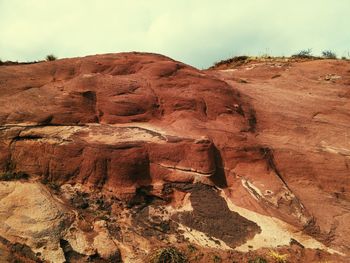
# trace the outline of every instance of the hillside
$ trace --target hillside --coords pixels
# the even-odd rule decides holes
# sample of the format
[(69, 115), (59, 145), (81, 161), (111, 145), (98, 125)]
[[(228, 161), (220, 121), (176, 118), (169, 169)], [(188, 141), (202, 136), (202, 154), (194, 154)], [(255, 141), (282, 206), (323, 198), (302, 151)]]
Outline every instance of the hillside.
[(33, 262), (147, 262), (158, 248), (175, 246), (192, 262), (247, 262), (262, 257), (274, 263), (278, 255), (284, 255), (288, 262), (313, 262), (328, 261), (345, 262), (350, 253), (350, 139), (350, 62), (345, 60), (252, 60), (236, 64), (224, 64), (202, 71), (161, 55), (145, 53), (118, 53), (59, 60), (25, 65), (0, 65), (0, 203), (0, 262), (10, 262), (15, 259)]

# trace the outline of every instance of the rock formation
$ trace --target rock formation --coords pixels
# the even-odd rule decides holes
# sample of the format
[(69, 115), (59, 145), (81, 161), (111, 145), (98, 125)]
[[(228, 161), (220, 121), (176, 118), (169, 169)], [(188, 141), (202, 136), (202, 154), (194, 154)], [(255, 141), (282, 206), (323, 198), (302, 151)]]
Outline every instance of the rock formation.
[[(323, 60), (309, 61), (253, 61), (237, 66), (223, 65), (206, 71), (202, 71), (160, 55), (140, 53), (120, 53), (59, 60), (26, 65), (0, 66), (0, 178), (7, 181), (0, 181), (0, 235), (1, 239), (0, 252), (5, 253), (17, 244), (23, 246), (17, 257), (27, 257), (28, 262), (42, 260), (52, 262), (111, 262), (143, 262), (155, 248), (171, 244), (194, 244), (209, 251), (240, 251), (240, 257), (249, 250), (262, 251), (266, 247), (289, 246), (291, 240), (310, 252), (302, 254), (307, 258), (317, 249), (323, 250), (323, 257), (341, 260), (349, 254), (350, 192), (350, 109), (350, 65), (348, 61)], [(278, 235), (272, 239), (270, 231)]]

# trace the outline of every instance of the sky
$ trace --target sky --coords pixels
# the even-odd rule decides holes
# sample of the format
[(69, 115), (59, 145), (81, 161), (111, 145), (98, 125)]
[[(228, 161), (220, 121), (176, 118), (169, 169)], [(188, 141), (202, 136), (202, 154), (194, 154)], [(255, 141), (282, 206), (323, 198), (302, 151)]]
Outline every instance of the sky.
[(0, 0), (0, 60), (26, 61), (41, 60), (51, 53), (59, 58), (131, 51), (139, 51), (160, 53), (199, 68), (205, 68), (217, 61), (238, 55), (262, 55), (287, 56), (311, 47), (313, 54), (318, 55), (324, 50), (332, 50), (339, 56), (350, 56), (350, 0), (168, 0)]

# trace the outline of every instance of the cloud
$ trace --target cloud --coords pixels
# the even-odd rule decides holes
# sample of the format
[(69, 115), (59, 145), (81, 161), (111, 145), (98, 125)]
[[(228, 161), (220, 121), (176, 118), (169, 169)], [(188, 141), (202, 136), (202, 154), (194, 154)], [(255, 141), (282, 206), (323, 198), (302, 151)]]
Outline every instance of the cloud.
[(50, 52), (59, 57), (81, 56), (99, 53), (130, 51), (145, 51), (161, 53), (203, 69), (216, 61), (233, 55), (244, 54), (257, 55), (267, 53), (274, 55), (289, 55), (301, 49), (312, 48), (315, 54), (325, 49), (331, 49), (341, 56), (350, 51), (350, 33), (347, 13), (350, 8), (350, 1), (346, 0), (296, 0), (292, 1), (268, 0), (201, 0), (179, 0), (175, 1), (153, 0), (144, 1), (140, 0), (129, 1), (125, 0), (14, 0), (8, 1), (0, 0), (0, 59), (5, 60), (14, 60), (27, 61), (41, 59)]

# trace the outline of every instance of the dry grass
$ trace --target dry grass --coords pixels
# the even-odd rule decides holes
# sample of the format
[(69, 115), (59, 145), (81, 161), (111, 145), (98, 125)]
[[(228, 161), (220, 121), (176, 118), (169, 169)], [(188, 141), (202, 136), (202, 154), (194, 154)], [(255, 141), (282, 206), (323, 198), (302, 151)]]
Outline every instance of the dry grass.
[(337, 59), (337, 55), (332, 51), (330, 50), (326, 50), (322, 52), (322, 56), (327, 59)]
[(277, 252), (271, 250), (269, 254), (270, 257), (277, 263), (286, 263), (287, 261), (287, 259), (288, 255), (284, 254), (280, 254)]
[(187, 263), (188, 261), (187, 259), (177, 248), (173, 247), (164, 247), (166, 248), (161, 248), (157, 250), (150, 256), (149, 263)]

